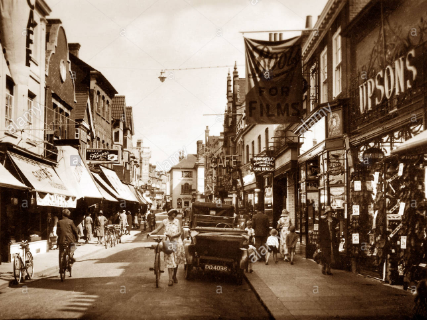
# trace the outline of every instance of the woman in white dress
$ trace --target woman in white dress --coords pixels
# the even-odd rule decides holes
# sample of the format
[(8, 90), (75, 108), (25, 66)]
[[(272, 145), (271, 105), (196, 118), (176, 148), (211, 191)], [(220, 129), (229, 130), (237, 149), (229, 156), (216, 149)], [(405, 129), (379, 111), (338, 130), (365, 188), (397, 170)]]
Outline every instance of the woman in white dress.
[(289, 211), (283, 208), (282, 212), (281, 217), (278, 221), (277, 226), (277, 228), (280, 232), (280, 254), (284, 257), (284, 261), (288, 262), (289, 261), (288, 256), (288, 250), (286, 244), (286, 237), (289, 232), (289, 229), (291, 225), (292, 227), (292, 222), (289, 216)]
[(185, 253), (183, 243), (181, 236), (182, 232), (180, 221), (176, 219), (177, 213), (177, 209), (171, 209), (168, 213), (168, 218), (162, 221), (156, 229), (152, 231), (149, 235), (158, 233), (161, 229), (165, 228), (164, 234), (167, 235), (170, 241), (175, 243), (174, 248), (176, 249), (170, 254), (164, 253), (165, 268), (168, 268), (169, 278), (169, 286), (173, 286), (173, 283), (178, 283), (176, 276), (178, 265), (185, 263)]

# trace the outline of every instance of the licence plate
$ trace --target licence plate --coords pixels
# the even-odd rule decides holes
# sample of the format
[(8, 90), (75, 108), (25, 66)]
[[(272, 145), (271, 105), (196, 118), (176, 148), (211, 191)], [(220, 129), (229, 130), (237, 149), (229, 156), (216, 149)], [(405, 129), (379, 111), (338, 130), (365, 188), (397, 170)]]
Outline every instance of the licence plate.
[(223, 272), (228, 272), (229, 270), (230, 269), (226, 266), (214, 265), (206, 264), (205, 266), (205, 270), (209, 270)]

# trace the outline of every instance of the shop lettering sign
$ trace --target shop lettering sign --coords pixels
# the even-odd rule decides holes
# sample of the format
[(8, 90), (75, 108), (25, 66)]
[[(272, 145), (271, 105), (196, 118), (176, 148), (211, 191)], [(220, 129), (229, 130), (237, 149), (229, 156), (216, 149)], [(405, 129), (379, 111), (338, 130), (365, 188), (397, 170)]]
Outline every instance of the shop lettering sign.
[(400, 240), (400, 244), (402, 245), (400, 245), (401, 249), (406, 249), (407, 247), (407, 236), (401, 236)]
[(387, 181), (389, 183), (397, 178), (398, 178), (398, 174), (395, 174), (395, 175), (385, 181)]
[(416, 80), (418, 72), (414, 64), (414, 59), (417, 58), (415, 49), (412, 49), (404, 56), (398, 58), (394, 63), (394, 65), (389, 65), (384, 69), (379, 71), (374, 78), (369, 79), (359, 86), (360, 105), (360, 110), (361, 114), (373, 109), (373, 106), (377, 106), (383, 102), (384, 98), (388, 100), (392, 98), (393, 93), (397, 96), (409, 89), (412, 88), (413, 82)]
[(86, 154), (86, 160), (90, 163), (120, 163), (119, 154), (119, 150), (115, 149), (100, 149), (90, 148), (92, 149), (87, 149)]
[(403, 225), (401, 222), (396, 228), (389, 236), (391, 239), (403, 226)]
[(361, 191), (361, 181), (354, 181), (354, 191)]
[(398, 214), (387, 214), (387, 220), (401, 220), (402, 218), (402, 216)]
[(27, 0), (27, 2), (30, 8), (30, 12), (26, 28), (26, 66), (30, 67), (31, 54), (32, 54), (31, 46), (33, 43), (32, 35), (34, 34), (34, 29), (37, 25), (37, 23), (34, 19), (34, 17), (35, 1)]
[(398, 214), (402, 216), (404, 213), (406, 203), (405, 202), (401, 202), (403, 203), (400, 203), (399, 212)]
[(215, 168), (217, 167), (230, 168), (234, 168), (237, 166), (238, 156), (239, 155), (221, 155), (219, 156), (213, 157), (211, 160), (211, 167)]
[(275, 159), (274, 157), (262, 156), (256, 156), (251, 159), (252, 165), (252, 171), (255, 172), (274, 172), (275, 168)]
[(353, 205), (353, 215), (357, 215), (357, 217), (360, 213), (360, 209), (359, 205)]
[(340, 161), (330, 161), (328, 164), (328, 173), (331, 175), (338, 175), (342, 173), (343, 171), (343, 167)]
[(359, 233), (353, 233), (352, 236), (352, 243), (355, 244), (359, 244)]

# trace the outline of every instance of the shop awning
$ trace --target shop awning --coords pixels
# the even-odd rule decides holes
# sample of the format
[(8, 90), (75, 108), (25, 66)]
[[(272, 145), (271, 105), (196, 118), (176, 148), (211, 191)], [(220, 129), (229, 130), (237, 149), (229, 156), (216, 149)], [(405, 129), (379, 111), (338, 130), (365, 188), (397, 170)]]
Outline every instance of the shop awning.
[(412, 154), (415, 153), (427, 153), (427, 130), (425, 130), (414, 137), (406, 141), (399, 146), (395, 149), (391, 151), (391, 154), (395, 154), (408, 153)]
[(148, 204), (152, 204), (152, 200), (144, 194), (143, 193), (143, 197), (147, 202)]
[(148, 203), (143, 196), (138, 190), (137, 193), (143, 204), (148, 204)]
[(28, 158), (8, 151), (8, 154), (11, 159), (28, 181), (33, 189), (37, 192), (37, 205), (44, 206), (67, 207), (75, 207), (76, 203), (77, 195), (68, 189), (57, 173), (52, 165), (48, 165)]
[(138, 199), (132, 193), (126, 185), (121, 182), (115, 171), (112, 170), (101, 166), (100, 168), (114, 189), (119, 195), (120, 199), (124, 199), (124, 200), (133, 202), (137, 202), (139, 203)]
[(95, 181), (95, 183), (99, 190), (105, 200), (114, 202), (118, 202), (118, 200), (116, 199), (107, 192), (100, 184)]
[(143, 200), (141, 198), (137, 192), (134, 186), (132, 185), (128, 185), (129, 188), (133, 194), (138, 200), (138, 201), (140, 204), (144, 204)]
[(10, 188), (17, 189), (30, 189), (22, 183), (11, 174), (4, 166), (0, 164), (0, 187)]
[(102, 199), (103, 196), (97, 187), (94, 180), (91, 175), (89, 170), (86, 165), (82, 160), (77, 149), (70, 146), (58, 146), (58, 158), (60, 159), (56, 171), (63, 181), (67, 181), (67, 186), (75, 195), (76, 193), (78, 199), (83, 198), (89, 198)]
[(93, 177), (94, 177), (96, 182), (105, 190), (114, 197), (116, 198), (120, 198), (119, 194), (104, 181), (99, 175), (99, 174), (92, 172)]

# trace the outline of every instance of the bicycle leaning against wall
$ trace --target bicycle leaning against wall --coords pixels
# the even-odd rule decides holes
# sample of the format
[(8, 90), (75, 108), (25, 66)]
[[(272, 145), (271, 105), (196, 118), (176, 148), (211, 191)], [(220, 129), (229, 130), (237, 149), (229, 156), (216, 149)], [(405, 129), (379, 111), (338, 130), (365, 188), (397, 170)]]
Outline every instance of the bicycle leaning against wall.
[(13, 255), (13, 273), (16, 283), (21, 283), (25, 279), (32, 279), (34, 274), (34, 264), (33, 257), (29, 249), (29, 245), (28, 241), (22, 241), (20, 244), (23, 254), (22, 258), (19, 252)]

